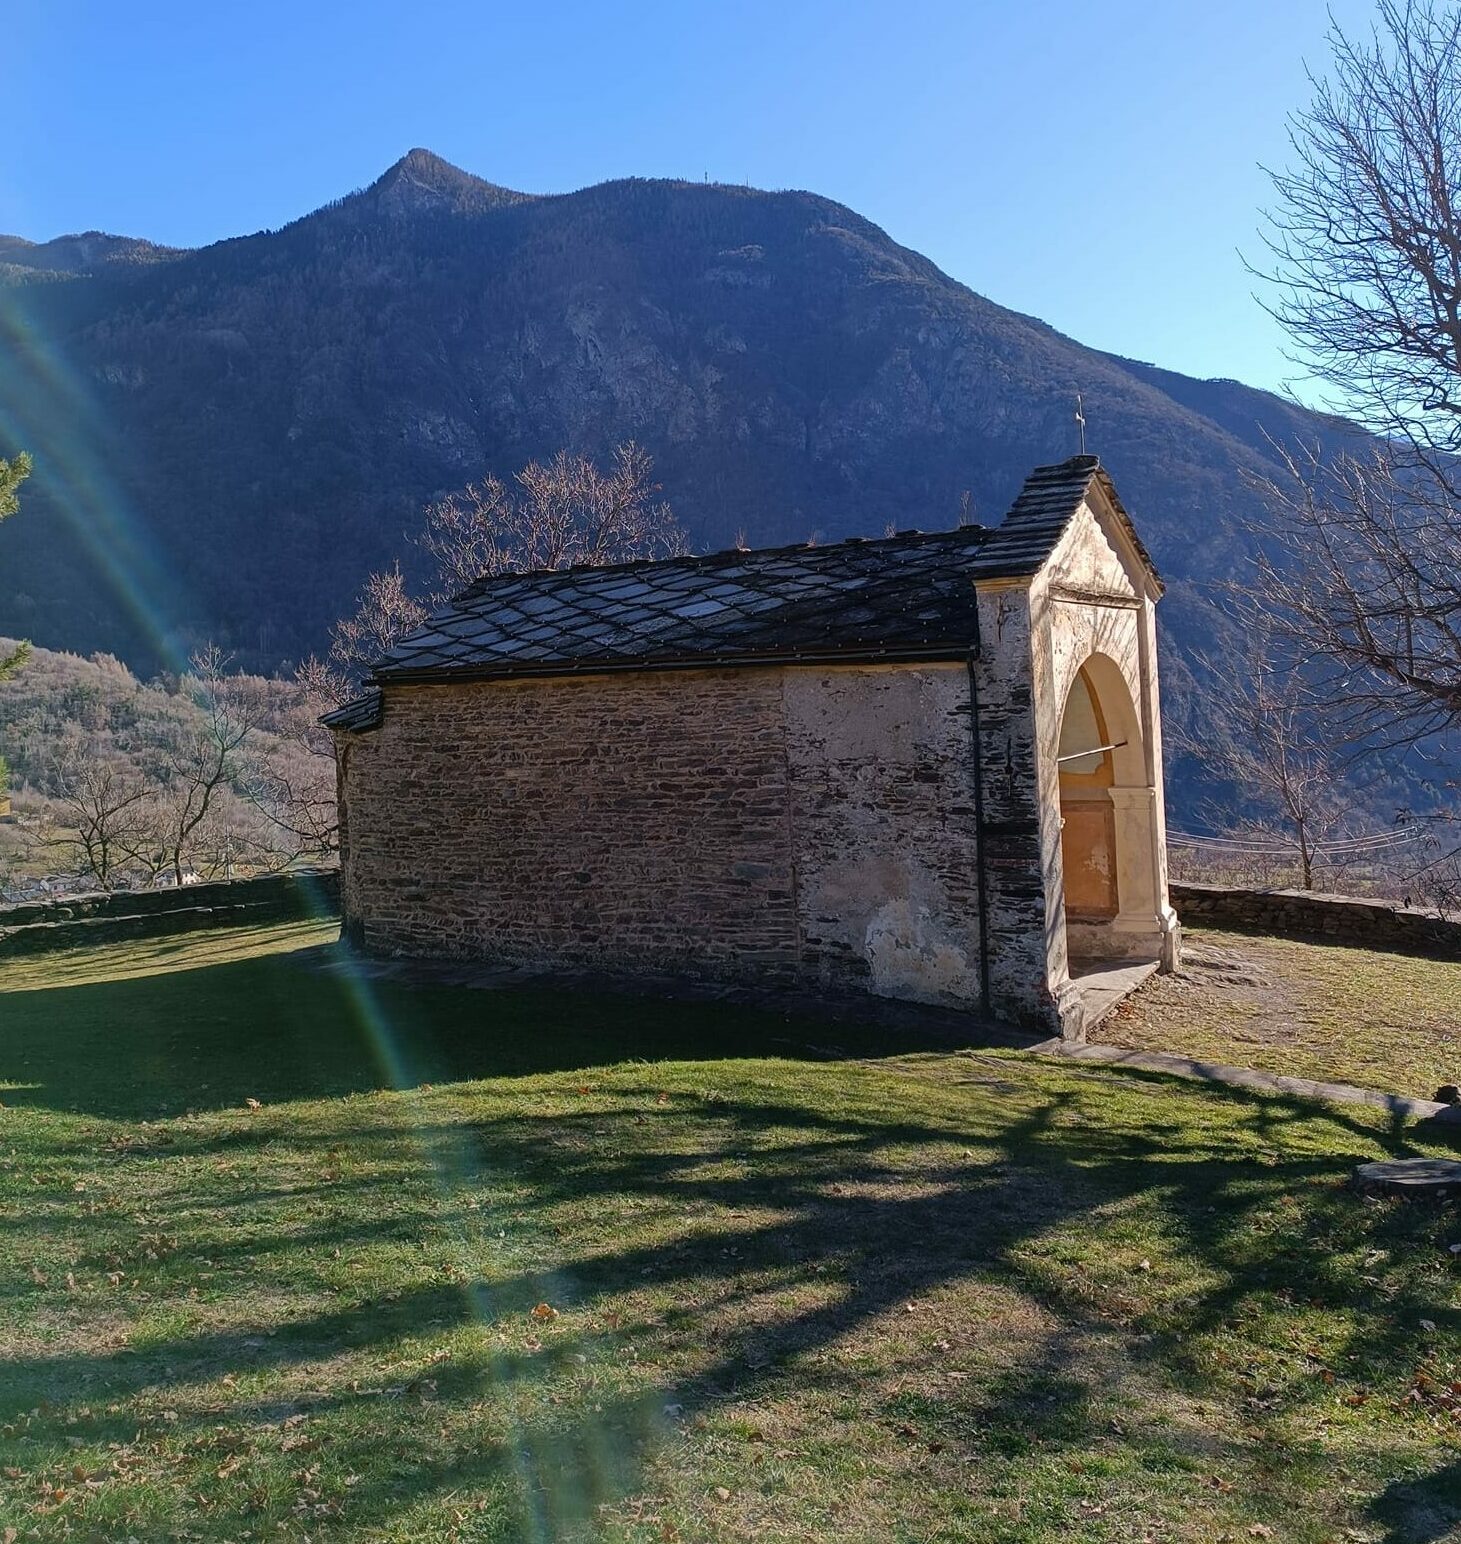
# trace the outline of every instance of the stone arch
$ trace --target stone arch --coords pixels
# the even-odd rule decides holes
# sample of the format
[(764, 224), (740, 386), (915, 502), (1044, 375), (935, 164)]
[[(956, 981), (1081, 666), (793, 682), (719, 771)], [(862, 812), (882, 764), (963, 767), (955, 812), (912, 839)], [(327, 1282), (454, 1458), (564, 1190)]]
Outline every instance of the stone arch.
[(1162, 949), (1160, 832), (1141, 713), (1126, 674), (1113, 656), (1098, 651), (1090, 653), (1072, 674), (1062, 706), (1057, 755), (1061, 840), (1061, 864), (1067, 956), (1074, 965), (1097, 960), (1159, 958)]

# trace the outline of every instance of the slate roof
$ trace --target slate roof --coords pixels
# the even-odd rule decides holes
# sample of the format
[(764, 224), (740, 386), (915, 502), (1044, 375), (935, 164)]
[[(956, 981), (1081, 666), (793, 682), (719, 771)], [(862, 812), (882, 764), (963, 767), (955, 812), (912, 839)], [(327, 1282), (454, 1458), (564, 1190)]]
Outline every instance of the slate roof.
[[(963, 658), (977, 641), (975, 581), (1032, 576), (1043, 564), (1097, 476), (1123, 519), (1127, 518), (1095, 456), (1085, 456), (1032, 473), (1002, 526), (851, 541), (492, 577), (481, 579), (379, 661), (372, 675), (376, 682), (541, 675), (701, 664), (746, 664), (766, 660), (803, 661)], [(378, 692), (326, 716), (331, 727), (362, 730), (379, 721)]]
[(1127, 536), (1154, 578), (1160, 582), (1154, 563), (1141, 540), (1109, 476), (1095, 455), (1079, 455), (1057, 464), (1036, 468), (1027, 479), (1001, 526), (991, 533), (1004, 540), (1012, 557), (1017, 549), (1030, 566), (1022, 571), (1033, 575), (1053, 550), (1067, 524), (1086, 497), (1093, 481), (1099, 484)]

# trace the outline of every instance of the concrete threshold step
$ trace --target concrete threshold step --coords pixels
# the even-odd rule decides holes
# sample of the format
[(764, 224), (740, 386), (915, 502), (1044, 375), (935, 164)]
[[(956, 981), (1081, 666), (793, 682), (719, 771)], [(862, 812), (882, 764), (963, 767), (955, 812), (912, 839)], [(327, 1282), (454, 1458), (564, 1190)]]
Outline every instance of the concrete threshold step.
[(1158, 969), (1157, 962), (1136, 962), (1091, 963), (1074, 969), (1069, 983), (1081, 1005), (1079, 1034), (1082, 1038), (1101, 1023), (1124, 1000), (1144, 984)]

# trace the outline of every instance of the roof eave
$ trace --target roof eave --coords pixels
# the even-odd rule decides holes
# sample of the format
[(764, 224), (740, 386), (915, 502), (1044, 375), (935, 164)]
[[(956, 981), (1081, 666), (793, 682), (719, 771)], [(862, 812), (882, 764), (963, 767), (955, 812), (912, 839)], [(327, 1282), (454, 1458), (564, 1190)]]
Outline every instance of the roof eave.
[(839, 649), (781, 649), (730, 654), (694, 653), (654, 657), (641, 655), (568, 661), (483, 665), (439, 666), (393, 670), (372, 676), (372, 683), (381, 688), (398, 684), (438, 684), (506, 679), (578, 677), (612, 673), (645, 673), (678, 670), (734, 668), (783, 665), (848, 665), (877, 663), (964, 662), (975, 645), (973, 638), (909, 645), (870, 646)]

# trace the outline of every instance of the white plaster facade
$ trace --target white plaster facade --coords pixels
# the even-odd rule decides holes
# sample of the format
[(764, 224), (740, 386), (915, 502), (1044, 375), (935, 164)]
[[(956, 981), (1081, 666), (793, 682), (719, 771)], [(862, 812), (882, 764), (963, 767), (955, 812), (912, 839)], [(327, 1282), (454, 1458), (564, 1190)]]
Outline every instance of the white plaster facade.
[[(979, 680), (996, 713), (982, 711), (981, 757), (998, 806), (991, 820), (1011, 823), (1001, 877), (1004, 891), (990, 902), (990, 927), (1002, 934), (989, 1003), (1000, 1016), (1028, 1019), (1040, 1009), (1030, 990), (1037, 980), (1062, 1034), (1080, 1036), (1086, 1028), (1081, 994), (1072, 982), (1072, 954), (1104, 962), (1149, 959), (1168, 972), (1178, 965), (1181, 932), (1168, 894), (1155, 610), (1162, 588), (1106, 476), (1096, 475), (1041, 568), (1031, 575), (980, 582)], [(1073, 689), (1082, 673), (1098, 703), (1109, 778), (1090, 795), (1111, 805), (1114, 911), (1107, 919), (1074, 920), (1067, 905), (1065, 815), (1060, 762), (1062, 729)]]

